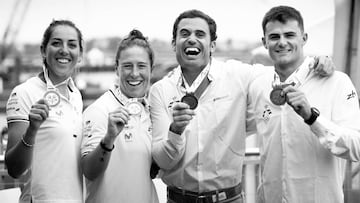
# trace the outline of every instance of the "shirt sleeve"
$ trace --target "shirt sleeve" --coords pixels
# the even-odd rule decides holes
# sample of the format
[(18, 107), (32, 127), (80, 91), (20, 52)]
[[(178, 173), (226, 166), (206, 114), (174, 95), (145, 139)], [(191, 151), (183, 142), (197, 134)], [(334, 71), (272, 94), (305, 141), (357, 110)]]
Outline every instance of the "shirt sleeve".
[(107, 131), (108, 113), (104, 111), (106, 110), (101, 108), (97, 106), (90, 106), (84, 111), (83, 116), (82, 134), (81, 155), (83, 156), (89, 153), (95, 149), (99, 144), (101, 140), (105, 135)]
[(345, 75), (340, 82), (337, 83), (337, 89), (334, 100), (333, 106), (331, 110), (332, 111), (331, 120), (324, 117), (320, 115), (311, 127), (312, 132), (319, 138), (321, 144), (335, 155), (352, 161), (360, 161), (360, 120), (359, 99), (355, 89), (350, 79)]
[(176, 165), (182, 157), (184, 153), (185, 149), (185, 136), (176, 134), (169, 131), (169, 128), (172, 121), (170, 116), (168, 115), (167, 110), (168, 106), (162, 101), (165, 101), (160, 92), (159, 86), (156, 84), (151, 87), (149, 96), (151, 119), (153, 128), (152, 133), (153, 138), (152, 141), (152, 154), (153, 158), (159, 166), (161, 168), (166, 170), (170, 169)]
[(247, 95), (247, 101), (246, 124), (246, 131), (247, 135), (251, 135), (255, 133), (256, 133), (256, 124), (254, 112), (254, 107), (251, 103), (251, 94), (255, 94), (250, 90), (252, 84), (255, 79), (265, 74), (273, 73), (274, 71), (274, 67), (272, 66), (265, 66), (261, 64), (252, 64), (254, 65), (247, 64), (237, 60), (232, 60), (232, 59), (227, 61), (227, 65), (231, 67), (234, 71), (235, 74), (237, 74), (241, 84), (242, 84)]
[(24, 122), (28, 122), (29, 120), (28, 116), (31, 108), (32, 102), (29, 96), (25, 90), (19, 86), (18, 86), (13, 89), (7, 102), (6, 109), (7, 117), (7, 121), (8, 123), (13, 122), (19, 122), (17, 121)]

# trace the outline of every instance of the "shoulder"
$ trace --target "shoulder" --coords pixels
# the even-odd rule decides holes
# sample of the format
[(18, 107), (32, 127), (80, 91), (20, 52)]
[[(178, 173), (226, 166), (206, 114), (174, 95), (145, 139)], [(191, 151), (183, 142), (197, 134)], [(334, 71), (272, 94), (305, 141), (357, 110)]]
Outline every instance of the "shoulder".
[(114, 109), (114, 101), (113, 94), (112, 96), (110, 90), (109, 90), (104, 93), (91, 104), (84, 110), (84, 116), (88, 116), (94, 114), (95, 116), (97, 115), (106, 114), (106, 115), (110, 112), (113, 107)]
[(30, 93), (37, 89), (44, 89), (45, 87), (45, 83), (43, 83), (39, 77), (32, 77), (30, 78), (24, 82), (16, 86), (13, 90), (14, 91), (22, 92), (23, 93), (30, 92)]

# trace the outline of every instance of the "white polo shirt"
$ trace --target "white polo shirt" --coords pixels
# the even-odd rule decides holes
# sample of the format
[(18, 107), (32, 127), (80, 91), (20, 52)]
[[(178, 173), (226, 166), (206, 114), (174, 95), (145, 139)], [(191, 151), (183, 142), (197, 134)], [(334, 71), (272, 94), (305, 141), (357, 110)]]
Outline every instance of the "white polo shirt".
[[(51, 107), (48, 117), (40, 127), (36, 135), (34, 144), (32, 165), (25, 175), (26, 182), (20, 198), (20, 202), (30, 202), (31, 197), (33, 202), (82, 202), (82, 175), (79, 164), (80, 158), (81, 128), (82, 119), (81, 114), (83, 106), (80, 92), (74, 85), (71, 78), (68, 83), (69, 93), (69, 100), (65, 97), (61, 95), (61, 100), (57, 107)], [(32, 77), (25, 82), (15, 87), (10, 95), (7, 105), (7, 119), (8, 123), (15, 122), (29, 122), (28, 117), (31, 106), (36, 102), (43, 97), (47, 89), (46, 84), (38, 77)]]
[(253, 78), (262, 73), (273, 69), (261, 65), (253, 66), (232, 60), (224, 62), (212, 58), (210, 69), (207, 77), (210, 83), (198, 100), (199, 104), (195, 111), (195, 115), (181, 135), (170, 132), (169, 127), (173, 120), (172, 105), (185, 95), (185, 91), (181, 84), (181, 68), (177, 67), (165, 77), (152, 86), (150, 92), (150, 106), (153, 129), (153, 142), (152, 151), (154, 159), (164, 172), (162, 179), (167, 186), (173, 186), (195, 192), (203, 192), (235, 186), (241, 182), (243, 161), (244, 160), (246, 131), (249, 130), (246, 115), (248, 87)]
[(311, 127), (287, 104), (280, 106), (274, 105), (269, 99), (275, 72), (263, 75), (255, 79), (250, 86), (249, 91), (250, 113), (256, 121), (256, 126), (260, 141), (262, 176), (262, 184), (259, 191), (259, 196), (262, 202), (274, 202), (339, 203), (344, 201), (342, 188), (344, 177), (346, 159), (354, 161), (360, 161), (360, 113), (358, 99), (355, 88), (346, 74), (336, 71), (331, 77), (319, 78), (309, 67), (310, 58), (307, 58), (297, 71), (292, 74), (285, 82), (295, 82), (297, 88), (304, 93), (310, 105), (319, 109), (320, 115)]
[[(87, 193), (86, 198), (86, 203), (107, 203), (111, 202), (132, 203), (142, 202), (153, 203), (157, 203), (158, 199), (155, 187), (150, 177), (150, 167), (152, 162), (151, 151), (151, 126), (148, 107), (145, 107), (140, 116), (131, 116), (128, 124), (128, 128), (123, 130), (118, 136), (114, 143), (115, 146), (113, 150), (107, 167), (104, 173), (97, 177), (94, 181), (86, 180)], [(113, 111), (121, 105), (110, 91), (106, 92), (85, 110), (83, 116), (83, 139), (81, 148), (81, 152), (83, 156), (96, 148), (107, 132), (108, 120), (108, 114)]]

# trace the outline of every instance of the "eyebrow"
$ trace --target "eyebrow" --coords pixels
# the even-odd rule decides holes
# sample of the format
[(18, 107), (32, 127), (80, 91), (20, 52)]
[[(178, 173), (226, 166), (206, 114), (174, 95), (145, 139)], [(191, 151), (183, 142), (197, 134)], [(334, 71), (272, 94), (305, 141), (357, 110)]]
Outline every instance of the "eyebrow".
[[(51, 40), (56, 40), (56, 41), (63, 41), (63, 39), (62, 38), (52, 38)], [(78, 40), (77, 39), (69, 39), (67, 41), (71, 41), (71, 42), (74, 42), (75, 41), (77, 42)], [(66, 40), (65, 41), (66, 41)]]

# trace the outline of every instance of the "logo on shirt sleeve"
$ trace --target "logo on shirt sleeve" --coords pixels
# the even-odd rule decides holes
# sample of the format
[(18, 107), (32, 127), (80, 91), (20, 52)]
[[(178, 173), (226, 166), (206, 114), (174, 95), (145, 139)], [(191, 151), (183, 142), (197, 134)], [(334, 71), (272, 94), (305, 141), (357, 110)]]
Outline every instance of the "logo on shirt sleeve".
[(18, 93), (14, 92), (12, 93), (11, 93), (10, 97), (7, 103), (7, 107), (6, 108), (7, 112), (15, 111), (19, 111), (20, 110), (19, 101), (19, 97), (18, 99), (17, 94)]
[(349, 100), (353, 98), (355, 98), (356, 94), (354, 90), (352, 90), (350, 94), (347, 95), (347, 100)]
[(83, 135), (86, 137), (90, 138), (92, 135), (91, 133), (92, 129), (92, 124), (90, 120), (87, 120), (84, 125), (83, 131)]

